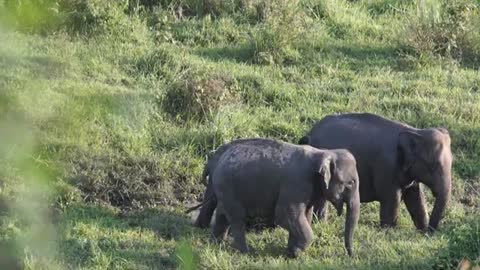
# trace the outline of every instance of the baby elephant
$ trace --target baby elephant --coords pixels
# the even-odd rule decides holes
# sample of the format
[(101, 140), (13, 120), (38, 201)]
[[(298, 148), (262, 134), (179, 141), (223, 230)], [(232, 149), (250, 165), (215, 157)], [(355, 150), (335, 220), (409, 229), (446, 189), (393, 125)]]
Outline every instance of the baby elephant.
[(353, 232), (359, 217), (359, 187), (355, 158), (346, 150), (322, 150), (307, 146), (300, 146), (268, 139), (256, 139), (234, 144), (222, 154), (212, 175), (211, 182), (214, 194), (212, 195), (218, 202), (215, 222), (212, 231), (214, 239), (218, 241), (225, 240), (229, 227), (234, 240), (233, 247), (244, 253), (249, 250), (245, 240), (246, 219), (253, 217), (274, 220), (275, 224), (289, 231), (287, 254), (291, 257), (296, 257), (311, 244), (313, 236), (311, 224), (314, 203), (321, 198), (325, 198), (335, 206), (339, 215), (342, 213), (343, 203), (347, 203), (347, 214), (345, 228), (345, 246), (349, 255), (352, 256), (352, 246)]

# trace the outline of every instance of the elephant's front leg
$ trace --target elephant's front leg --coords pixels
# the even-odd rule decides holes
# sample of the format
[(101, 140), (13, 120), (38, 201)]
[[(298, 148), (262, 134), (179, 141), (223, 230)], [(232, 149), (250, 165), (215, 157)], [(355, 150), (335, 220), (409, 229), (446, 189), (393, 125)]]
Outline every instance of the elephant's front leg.
[(384, 199), (380, 201), (380, 227), (393, 227), (397, 225), (398, 218), (399, 214), (399, 210), (401, 198), (401, 194), (400, 189), (396, 191), (392, 191), (386, 194)]
[(289, 238), (287, 250), (288, 252), (288, 256), (295, 258), (311, 244), (313, 240), (313, 232), (309, 223), (305, 215), (303, 213), (291, 224), (289, 232)]
[(305, 213), (306, 217), (306, 218), (309, 224), (311, 225), (312, 223), (313, 215), (313, 211), (314, 207), (312, 206), (309, 207), (308, 206)]
[(313, 240), (313, 232), (310, 225), (306, 215), (307, 211), (306, 207), (303, 205), (301, 206), (292, 206), (285, 208), (281, 210), (277, 210), (277, 220), (279, 221), (279, 225), (289, 231), (289, 236), (287, 250), (287, 256), (295, 258), (311, 244)]
[(315, 202), (314, 209), (315, 214), (319, 220), (321, 220), (326, 221), (328, 218), (328, 212), (327, 201), (323, 196), (320, 198)]
[(424, 231), (428, 228), (428, 215), (425, 206), (425, 200), (423, 192), (419, 184), (415, 182), (415, 184), (408, 188), (403, 191), (402, 197), (404, 201), (408, 211), (417, 229)]

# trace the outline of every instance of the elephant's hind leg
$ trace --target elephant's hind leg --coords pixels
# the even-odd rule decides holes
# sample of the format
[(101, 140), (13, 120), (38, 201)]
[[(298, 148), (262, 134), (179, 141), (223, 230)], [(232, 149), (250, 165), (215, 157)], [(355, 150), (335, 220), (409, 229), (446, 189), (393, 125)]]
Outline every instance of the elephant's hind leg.
[(231, 230), (233, 238), (234, 238), (233, 247), (243, 253), (249, 252), (249, 248), (246, 242), (246, 226), (244, 221), (242, 220), (236, 220), (232, 222), (231, 226)]
[(425, 208), (425, 200), (423, 192), (419, 184), (415, 183), (414, 185), (404, 190), (402, 196), (408, 211), (417, 229), (422, 230), (426, 230), (428, 225), (428, 215)]
[(215, 220), (215, 222), (212, 228), (212, 237), (214, 241), (218, 243), (223, 241), (226, 239), (228, 230), (230, 225), (229, 224), (227, 218), (221, 209), (217, 209)]
[[(213, 198), (201, 207), (198, 215), (194, 224), (194, 226), (198, 227), (199, 228), (208, 228), (211, 222), (211, 219), (217, 205), (217, 199)], [(209, 198), (212, 196), (214, 196), (212, 184), (210, 182), (204, 193), (204, 200)]]
[(236, 201), (230, 200), (224, 204), (225, 212), (228, 220), (230, 224), (230, 231), (233, 238), (233, 247), (243, 253), (249, 252), (249, 247), (247, 246), (246, 239), (246, 211), (240, 203)]

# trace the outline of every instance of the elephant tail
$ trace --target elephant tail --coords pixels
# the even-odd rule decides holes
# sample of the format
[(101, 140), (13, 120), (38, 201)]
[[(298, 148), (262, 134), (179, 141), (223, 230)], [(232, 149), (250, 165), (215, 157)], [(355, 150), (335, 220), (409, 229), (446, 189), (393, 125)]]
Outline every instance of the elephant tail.
[(215, 195), (211, 194), (213, 195), (211, 195), (207, 198), (203, 200), (203, 202), (199, 204), (189, 208), (184, 212), (187, 214), (201, 207), (212, 200), (215, 199)]
[(308, 144), (310, 140), (309, 136), (303, 136), (298, 142), (299, 145), (306, 145)]
[(204, 167), (201, 178), (201, 182), (206, 186), (208, 185), (207, 176), (208, 176), (210, 172), (209, 167), (209, 161), (207, 161)]

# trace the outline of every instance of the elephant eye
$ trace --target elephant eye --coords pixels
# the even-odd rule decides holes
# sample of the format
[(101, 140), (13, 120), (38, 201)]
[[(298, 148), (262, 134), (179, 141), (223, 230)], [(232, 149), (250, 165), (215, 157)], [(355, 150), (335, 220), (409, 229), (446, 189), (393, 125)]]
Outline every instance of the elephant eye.
[(435, 172), (435, 170), (441, 166), (440, 162), (435, 162), (432, 164), (428, 164), (427, 167), (429, 168), (430, 172)]
[(355, 182), (353, 181), (355, 180), (351, 180), (347, 183), (347, 187), (350, 188), (352, 188)]

